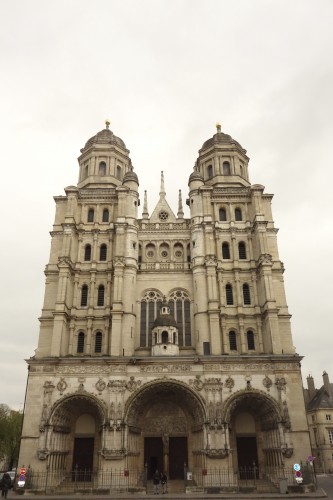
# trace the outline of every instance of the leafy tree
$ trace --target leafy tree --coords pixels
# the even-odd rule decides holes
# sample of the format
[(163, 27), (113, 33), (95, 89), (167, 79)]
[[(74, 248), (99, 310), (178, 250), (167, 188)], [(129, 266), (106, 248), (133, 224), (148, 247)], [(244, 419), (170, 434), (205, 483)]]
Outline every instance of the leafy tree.
[(11, 470), (17, 463), (18, 459), (19, 446), (20, 440), (23, 415), (20, 411), (11, 410), (7, 404), (0, 404), (0, 460), (5, 461), (7, 470)]

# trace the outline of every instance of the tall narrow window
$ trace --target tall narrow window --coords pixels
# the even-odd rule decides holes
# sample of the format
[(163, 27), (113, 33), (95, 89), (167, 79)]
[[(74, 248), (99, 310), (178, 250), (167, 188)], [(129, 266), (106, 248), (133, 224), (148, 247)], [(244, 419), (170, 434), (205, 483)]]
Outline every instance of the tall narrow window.
[(204, 355), (209, 355), (211, 354), (210, 347), (210, 342), (203, 342), (203, 347)]
[(248, 332), (247, 330), (247, 338), (248, 350), (255, 350), (254, 334), (253, 331), (249, 330)]
[(109, 222), (109, 211), (106, 207), (103, 211), (102, 221), (105, 222)]
[(88, 211), (88, 221), (89, 223), (94, 222), (94, 209), (92, 208), (91, 207)]
[(226, 304), (229, 305), (233, 305), (233, 293), (232, 286), (231, 284), (227, 284), (226, 287)]
[(235, 220), (238, 221), (242, 221), (242, 212), (240, 208), (236, 208), (235, 211)]
[(88, 287), (87, 285), (83, 285), (81, 291), (81, 306), (87, 306), (88, 300)]
[(225, 242), (222, 245), (222, 258), (225, 259), (230, 259), (230, 252), (229, 243)]
[(229, 334), (229, 345), (230, 351), (237, 351), (237, 341), (236, 332), (234, 331), (230, 331)]
[(98, 331), (95, 336), (95, 353), (101, 353), (102, 351), (102, 332)]
[(222, 167), (223, 171), (223, 175), (230, 175), (231, 173), (230, 163), (228, 161), (224, 161), (226, 162), (223, 162), (223, 166)]
[(85, 247), (84, 256), (84, 260), (86, 261), (90, 261), (91, 259), (91, 245), (89, 244), (88, 243)]
[(99, 175), (101, 176), (105, 176), (106, 174), (106, 164), (104, 161), (99, 163)]
[(213, 177), (213, 166), (211, 165), (210, 164), (207, 168), (207, 176), (209, 179)]
[(246, 247), (244, 242), (240, 242), (238, 246), (239, 252), (239, 259), (243, 260), (246, 259)]
[(84, 353), (84, 346), (85, 336), (84, 332), (79, 332), (77, 340), (77, 353)]
[(105, 289), (103, 285), (100, 285), (98, 288), (97, 306), (104, 306), (104, 301)]
[(117, 179), (121, 180), (119, 179), (121, 179), (121, 175), (122, 171), (121, 167), (118, 165), (116, 169), (116, 175)]
[(251, 304), (250, 289), (248, 284), (246, 283), (244, 284), (243, 285), (243, 299), (244, 305), (249, 305)]
[(219, 219), (220, 221), (224, 221), (228, 220), (226, 218), (226, 212), (225, 208), (220, 208), (219, 211)]
[(106, 261), (107, 259), (107, 248), (106, 244), (102, 244), (100, 248), (100, 261)]

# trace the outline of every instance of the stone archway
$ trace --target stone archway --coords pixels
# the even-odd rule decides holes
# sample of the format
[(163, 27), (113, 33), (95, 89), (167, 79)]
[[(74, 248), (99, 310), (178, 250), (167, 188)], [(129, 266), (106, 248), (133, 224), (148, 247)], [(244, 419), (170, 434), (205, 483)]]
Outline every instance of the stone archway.
[(283, 461), (282, 453), (283, 451), (283, 429), (282, 422), (283, 420), (278, 402), (264, 392), (255, 390), (247, 390), (237, 392), (226, 401), (224, 407), (224, 420), (229, 427), (230, 433), (230, 447), (234, 450), (233, 457), (233, 464), (234, 468), (239, 469), (250, 468), (254, 466), (258, 468), (269, 466), (280, 466)]
[(106, 407), (96, 397), (84, 392), (80, 392), (63, 397), (57, 401), (51, 410), (49, 419), (45, 427), (45, 449), (47, 449), (47, 465), (52, 470), (60, 469), (69, 471), (74, 469), (81, 470), (93, 470), (98, 468), (99, 452), (102, 446), (102, 436), (100, 431), (106, 419), (107, 411)]
[[(204, 448), (203, 426), (205, 419), (205, 411), (203, 402), (200, 397), (184, 384), (175, 380), (161, 379), (147, 384), (128, 401), (125, 412), (125, 421), (128, 427), (128, 457), (133, 457), (132, 466), (141, 468), (147, 463), (149, 477), (155, 468), (165, 470), (171, 479), (183, 478), (184, 462), (190, 466), (194, 463), (196, 451)], [(138, 455), (137, 450), (141, 450)]]

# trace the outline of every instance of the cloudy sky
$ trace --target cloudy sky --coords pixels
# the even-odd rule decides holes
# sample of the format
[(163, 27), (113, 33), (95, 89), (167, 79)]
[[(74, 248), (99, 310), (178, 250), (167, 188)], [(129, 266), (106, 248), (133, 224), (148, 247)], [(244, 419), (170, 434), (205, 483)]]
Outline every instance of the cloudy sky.
[(2, 0), (0, 10), (1, 199), (2, 225), (0, 252), (2, 267), (1, 302), (0, 401), (16, 408), (23, 408), (27, 370), (24, 360), (35, 353), (44, 289), (44, 267), (48, 261), (54, 210), (53, 195), (64, 194), (63, 187), (77, 183), (78, 171), (77, 157), (86, 140), (104, 127), (104, 118), (110, 118), (112, 131), (125, 141), (140, 182), (140, 193), (147, 189), (150, 214), (158, 198), (160, 171), (164, 171), (168, 200), (176, 212), (178, 188), (187, 194), (187, 181), (202, 143), (214, 134), (216, 121), (220, 121), (223, 130), (242, 144), (250, 157), (250, 180), (265, 185), (267, 193), (274, 193), (273, 213), (279, 240), (280, 257), (286, 267), (285, 282), (295, 346), (298, 353), (305, 356), (302, 365), (304, 378), (311, 373), (319, 387), (323, 370), (328, 371), (333, 383), (333, 331), (331, 323), (333, 293), (332, 164), (333, 115), (333, 0), (315, 0), (88, 0)]

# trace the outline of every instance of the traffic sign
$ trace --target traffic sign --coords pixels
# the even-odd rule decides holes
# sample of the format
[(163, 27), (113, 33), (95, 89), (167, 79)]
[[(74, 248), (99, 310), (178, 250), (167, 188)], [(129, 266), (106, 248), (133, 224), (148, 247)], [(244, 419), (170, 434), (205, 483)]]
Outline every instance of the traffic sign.
[(299, 471), (301, 467), (300, 468), (300, 464), (296, 463), (295, 463), (293, 467), (295, 471)]

